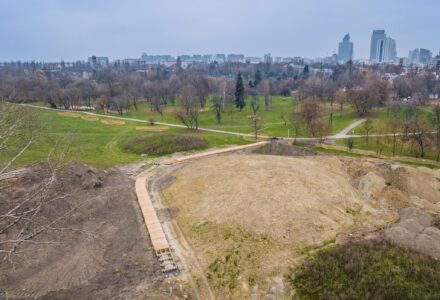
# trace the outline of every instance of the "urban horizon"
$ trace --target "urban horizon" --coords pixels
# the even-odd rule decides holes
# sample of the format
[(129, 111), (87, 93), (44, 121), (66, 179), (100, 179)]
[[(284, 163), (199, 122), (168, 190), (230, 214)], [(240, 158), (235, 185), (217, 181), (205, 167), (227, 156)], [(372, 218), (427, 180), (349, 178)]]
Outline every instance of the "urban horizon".
[[(88, 59), (82, 58), (74, 60), (64, 60), (62, 57), (58, 60), (49, 61), (32, 59), (33, 60), (23, 60), (23, 62), (55, 63), (66, 62), (86, 62), (93, 64), (107, 65), (113, 62), (120, 62), (131, 63), (135, 61), (140, 61), (159, 64), (168, 63), (176, 63), (179, 59), (181, 63), (210, 63), (215, 62), (219, 63), (230, 62), (235, 62), (255, 64), (262, 63), (291, 63), (295, 61), (305, 61), (309, 63), (316, 62), (330, 62), (345, 63), (349, 61), (360, 63), (385, 63), (396, 64), (398, 63), (407, 65), (411, 64), (426, 65), (430, 63), (433, 58), (440, 56), (440, 50), (437, 54), (429, 49), (415, 47), (410, 50), (407, 55), (398, 55), (398, 42), (394, 39), (387, 35), (386, 30), (382, 29), (374, 29), (371, 36), (370, 55), (366, 58), (355, 58), (356, 49), (355, 44), (351, 39), (350, 31), (344, 36), (339, 44), (338, 50), (333, 51), (332, 55), (321, 57), (306, 57), (298, 55), (282, 56), (274, 55), (270, 52), (263, 55), (248, 55), (239, 52), (233, 53), (205, 53), (201, 54), (196, 52), (190, 53), (173, 54), (167, 53), (151, 53), (143, 52), (137, 57), (110, 57), (103, 53), (99, 53), (88, 56)], [(8, 62), (22, 61), (20, 60), (13, 60)], [(0, 60), (0, 62), (6, 63), (9, 61), (4, 61)]]

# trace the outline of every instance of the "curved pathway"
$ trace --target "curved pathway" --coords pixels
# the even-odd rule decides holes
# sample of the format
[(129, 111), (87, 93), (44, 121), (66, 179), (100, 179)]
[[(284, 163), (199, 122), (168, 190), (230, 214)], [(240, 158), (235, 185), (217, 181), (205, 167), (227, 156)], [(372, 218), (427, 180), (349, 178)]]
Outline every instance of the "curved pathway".
[[(133, 118), (115, 116), (109, 115), (105, 115), (91, 112), (74, 110), (57, 109), (29, 104), (20, 104), (20, 105), (28, 107), (52, 111), (63, 112), (74, 112), (93, 116), (105, 118), (121, 120), (133, 122), (144, 123), (149, 123), (149, 121)], [(335, 135), (329, 136), (324, 137), (324, 139), (345, 139), (349, 137), (361, 137), (364, 135), (348, 135), (349, 132), (367, 120), (368, 119), (364, 118), (353, 123)], [(239, 136), (245, 137), (249, 137), (254, 138), (255, 136), (253, 133), (249, 134), (222, 130), (206, 128), (199, 127), (198, 130), (208, 132)], [(281, 137), (286, 140), (309, 141), (319, 140), (319, 138), (305, 137), (289, 138)], [(155, 122), (155, 124), (178, 128), (182, 128), (186, 129), (187, 127), (179, 124), (159, 122)], [(260, 135), (259, 138), (269, 138), (268, 136)]]

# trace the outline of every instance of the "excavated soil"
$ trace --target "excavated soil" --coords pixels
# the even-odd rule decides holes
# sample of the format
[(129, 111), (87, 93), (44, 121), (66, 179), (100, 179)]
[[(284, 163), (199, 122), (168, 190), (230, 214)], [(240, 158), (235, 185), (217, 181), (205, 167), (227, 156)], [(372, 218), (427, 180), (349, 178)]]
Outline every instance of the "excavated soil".
[[(1, 263), (0, 268), (0, 298), (9, 299), (125, 299), (129, 298), (150, 299), (174, 299), (167, 293), (168, 287), (164, 282), (159, 265), (146, 234), (133, 191), (134, 181), (118, 170), (97, 171), (78, 164), (73, 164), (61, 170), (56, 182), (48, 192), (51, 199), (55, 195), (64, 197), (52, 201), (43, 206), (35, 221), (34, 229), (38, 229), (39, 224), (47, 224), (77, 207), (69, 216), (52, 224), (51, 228), (43, 232), (28, 243), (22, 243), (18, 250), (19, 257), (14, 257), (15, 271), (10, 263)], [(0, 212), (4, 213), (40, 188), (49, 170), (41, 165), (30, 169), (16, 177), (0, 180)], [(13, 238), (19, 229), (11, 229), (0, 236), (0, 240), (5, 241)], [(8, 245), (3, 244), (1, 248), (6, 250)]]
[[(424, 227), (414, 233), (413, 242), (440, 238), (433, 228), (431, 220), (440, 210), (440, 171), (405, 166), (373, 159), (359, 159), (328, 156), (316, 156), (300, 153), (301, 157), (265, 155), (234, 155), (211, 157), (192, 162), (178, 169), (164, 181), (163, 197), (168, 206), (176, 213), (177, 219), (197, 254), (217, 295), (225, 299), (232, 299), (254, 295), (266, 296), (268, 290), (276, 290), (275, 295), (286, 297), (282, 279), (289, 266), (293, 266), (307, 253), (333, 243), (342, 243), (354, 238), (383, 238), (383, 229), (390, 227), (399, 220), (402, 209), (412, 208), (425, 212), (416, 220), (425, 219)], [(406, 246), (398, 236), (402, 231), (389, 229), (386, 239), (402, 246)], [(411, 248), (432, 255), (437, 246), (429, 247), (425, 243)], [(282, 150), (281, 155), (296, 155)]]

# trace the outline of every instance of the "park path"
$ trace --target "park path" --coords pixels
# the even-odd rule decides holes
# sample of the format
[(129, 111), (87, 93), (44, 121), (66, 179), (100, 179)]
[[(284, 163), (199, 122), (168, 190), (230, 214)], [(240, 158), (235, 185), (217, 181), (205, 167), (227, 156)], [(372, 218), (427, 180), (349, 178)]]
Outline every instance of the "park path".
[[(114, 116), (110, 115), (106, 115), (90, 112), (74, 110), (57, 109), (46, 107), (29, 104), (19, 104), (23, 106), (46, 110), (52, 111), (63, 112), (75, 112), (93, 116), (114, 119), (133, 122), (143, 123), (148, 124), (150, 121), (133, 118)], [(334, 135), (325, 137), (325, 139), (343, 139), (351, 137), (348, 133), (356, 127), (365, 122), (367, 118), (362, 119), (358, 120), (342, 130), (338, 133)], [(206, 128), (199, 127), (198, 130), (207, 132), (218, 133), (237, 136), (254, 138), (254, 134), (249, 134), (222, 130)], [(294, 138), (289, 138), (281, 137), (286, 140), (307, 141), (313, 141), (320, 140), (317, 138), (302, 137)], [(187, 128), (186, 126), (178, 124), (161, 122), (155, 122), (155, 124), (160, 125), (178, 128)], [(258, 136), (263, 139), (268, 138), (267, 136), (262, 135)], [(363, 137), (360, 135), (352, 136), (353, 137)]]
[(346, 138), (351, 131), (355, 128), (368, 120), (368, 118), (363, 118), (351, 124), (336, 134), (334, 136), (335, 139), (342, 138)]

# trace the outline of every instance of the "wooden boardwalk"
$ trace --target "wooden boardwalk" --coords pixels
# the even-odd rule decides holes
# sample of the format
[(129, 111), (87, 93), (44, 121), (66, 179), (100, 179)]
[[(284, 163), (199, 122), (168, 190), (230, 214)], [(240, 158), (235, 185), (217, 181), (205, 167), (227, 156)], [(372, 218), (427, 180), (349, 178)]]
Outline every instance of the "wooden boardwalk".
[[(141, 175), (136, 179), (135, 188), (138, 200), (144, 220), (148, 233), (149, 233), (153, 248), (161, 264), (163, 273), (167, 274), (171, 274), (178, 271), (178, 267), (174, 260), (171, 252), (171, 248), (169, 244), (153, 205), (152, 201), (146, 186), (146, 176)], [(263, 142), (214, 150), (198, 153), (191, 155), (172, 159), (170, 163), (175, 164), (208, 156), (242, 150), (248, 148), (257, 147), (269, 143), (266, 141)]]
[(170, 247), (154, 208), (149, 194), (146, 187), (146, 177), (142, 176), (137, 178), (135, 186), (138, 200), (147, 229), (155, 252), (161, 264), (162, 271), (165, 273), (173, 272), (178, 270), (177, 266), (172, 256)]

